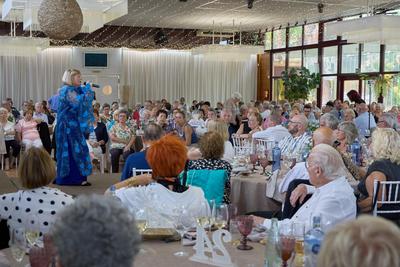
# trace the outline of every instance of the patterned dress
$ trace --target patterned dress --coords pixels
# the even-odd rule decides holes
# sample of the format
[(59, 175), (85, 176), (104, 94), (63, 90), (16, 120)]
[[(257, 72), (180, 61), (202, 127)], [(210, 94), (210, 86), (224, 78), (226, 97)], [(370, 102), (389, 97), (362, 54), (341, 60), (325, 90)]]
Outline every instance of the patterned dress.
[(56, 184), (65, 185), (79, 185), (86, 181), (87, 176), (91, 174), (92, 168), (90, 157), (84, 134), (90, 132), (94, 119), (92, 109), (92, 103), (94, 94), (89, 85), (76, 87), (65, 85), (60, 90), (59, 102), (57, 116), (56, 136), (57, 150), (57, 173)]

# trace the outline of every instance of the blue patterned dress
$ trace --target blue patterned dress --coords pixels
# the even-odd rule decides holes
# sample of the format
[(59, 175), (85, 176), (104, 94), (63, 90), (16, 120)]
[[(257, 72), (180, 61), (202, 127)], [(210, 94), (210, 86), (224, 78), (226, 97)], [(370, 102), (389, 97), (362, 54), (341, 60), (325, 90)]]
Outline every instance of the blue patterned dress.
[(92, 108), (92, 102), (94, 97), (94, 93), (89, 85), (76, 87), (65, 85), (60, 90), (59, 102), (57, 116), (56, 134), (57, 154), (57, 173), (56, 184), (63, 185), (81, 185), (92, 172), (92, 167), (86, 141), (84, 137), (84, 133), (89, 133), (94, 119)]

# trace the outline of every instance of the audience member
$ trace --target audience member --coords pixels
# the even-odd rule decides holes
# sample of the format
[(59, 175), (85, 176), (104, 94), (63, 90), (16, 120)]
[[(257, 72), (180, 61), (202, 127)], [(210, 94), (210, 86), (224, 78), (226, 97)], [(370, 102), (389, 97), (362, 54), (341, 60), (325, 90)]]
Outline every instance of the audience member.
[(253, 139), (272, 139), (277, 142), (280, 142), (283, 138), (291, 136), (289, 132), (286, 128), (281, 125), (282, 120), (280, 114), (274, 113), (273, 113), (268, 117), (269, 121), (269, 126), (266, 130), (256, 132), (252, 135)]
[(209, 120), (207, 129), (211, 132), (211, 131), (216, 132), (220, 134), (224, 141), (224, 153), (221, 159), (231, 163), (233, 162), (234, 154), (234, 149), (231, 142), (229, 142), (229, 134), (227, 125), (223, 121), (217, 120)]
[(301, 154), (309, 145), (311, 141), (311, 137), (307, 131), (308, 126), (308, 122), (307, 118), (303, 115), (296, 115), (289, 121), (288, 128), (290, 135), (284, 138), (279, 142), (279, 146), (283, 155), (288, 154)]

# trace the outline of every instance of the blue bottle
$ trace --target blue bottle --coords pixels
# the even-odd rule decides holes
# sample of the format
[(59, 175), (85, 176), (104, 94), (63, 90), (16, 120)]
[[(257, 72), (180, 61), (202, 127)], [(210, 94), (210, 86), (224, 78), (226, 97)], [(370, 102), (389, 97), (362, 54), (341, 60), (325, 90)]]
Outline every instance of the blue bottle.
[(272, 169), (273, 172), (281, 168), (280, 164), (281, 160), (281, 149), (279, 147), (278, 142), (275, 142), (275, 146), (272, 151), (272, 158), (273, 162)]
[(360, 166), (361, 164), (361, 146), (358, 140), (356, 139), (351, 146), (352, 157), (352, 161), (355, 165)]
[(304, 241), (304, 251), (305, 267), (316, 267), (317, 265), (317, 257), (324, 237), (324, 233), (321, 228), (321, 216), (314, 216), (312, 219), (312, 229), (311, 229), (305, 234)]

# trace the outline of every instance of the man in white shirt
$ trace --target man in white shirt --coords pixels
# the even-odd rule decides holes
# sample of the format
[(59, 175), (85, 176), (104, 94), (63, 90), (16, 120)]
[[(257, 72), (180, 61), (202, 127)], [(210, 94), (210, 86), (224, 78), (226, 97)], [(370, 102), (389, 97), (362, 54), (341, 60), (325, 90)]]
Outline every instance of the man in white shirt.
[(293, 154), (291, 155), (301, 154), (310, 143), (311, 141), (311, 137), (309, 133), (307, 133), (308, 123), (308, 119), (304, 115), (300, 114), (295, 116), (289, 120), (288, 130), (291, 135), (284, 138), (279, 142), (279, 146), (281, 150), (282, 155)]
[(282, 117), (277, 114), (273, 114), (269, 116), (269, 127), (266, 129), (262, 131), (257, 132), (253, 134), (253, 138), (260, 139), (272, 139), (275, 141), (280, 142), (283, 138), (291, 136), (289, 132), (286, 128), (281, 125), (281, 118)]
[[(313, 148), (306, 163), (306, 167), (310, 177), (311, 184), (316, 188), (314, 193), (310, 199), (298, 210), (290, 220), (286, 219), (285, 221), (297, 222), (301, 222), (305, 224), (308, 229), (310, 226), (310, 221), (313, 214), (317, 214), (321, 215), (323, 224), (329, 222), (329, 227), (347, 220), (355, 219), (356, 215), (356, 199), (354, 195), (354, 191), (346, 180), (344, 171), (345, 167), (339, 152), (329, 145), (323, 144), (319, 144)], [(255, 217), (255, 223), (262, 223), (269, 229), (271, 220)]]
[(359, 115), (357, 118), (355, 118), (354, 122), (359, 132), (360, 136), (361, 137), (366, 135), (370, 136), (371, 132), (367, 132), (367, 130), (371, 130), (370, 131), (374, 128), (376, 128), (376, 125), (373, 114), (371, 114), (367, 111), (369, 111), (368, 106), (364, 103), (362, 103), (358, 105), (358, 109), (357, 111)]
[(46, 114), (44, 112), (43, 108), (43, 104), (41, 102), (37, 102), (35, 105), (35, 111), (33, 115), (33, 119), (38, 119), (42, 121), (47, 123), (48, 125), (48, 118)]

